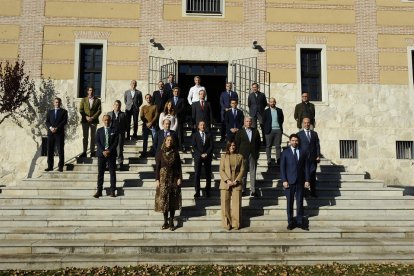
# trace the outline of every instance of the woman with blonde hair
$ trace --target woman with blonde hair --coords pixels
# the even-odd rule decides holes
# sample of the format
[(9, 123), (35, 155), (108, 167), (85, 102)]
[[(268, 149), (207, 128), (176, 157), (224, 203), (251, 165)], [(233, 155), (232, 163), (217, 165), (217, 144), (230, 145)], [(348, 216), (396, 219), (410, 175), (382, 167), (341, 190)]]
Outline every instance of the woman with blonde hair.
[(171, 123), (170, 128), (172, 130), (176, 131), (176, 130), (178, 126), (178, 121), (174, 108), (173, 103), (170, 101), (169, 101), (165, 104), (163, 112), (160, 114), (159, 119), (159, 128), (162, 129), (163, 129), (163, 123), (164, 119), (169, 119)]
[[(181, 187), (182, 177), (181, 162), (179, 153), (174, 144), (175, 142), (172, 136), (166, 136), (160, 150), (156, 156), (156, 168), (155, 172), (156, 182), (155, 209), (156, 212), (162, 212), (164, 216), (164, 222), (161, 228), (163, 230), (168, 228), (172, 231), (176, 230), (173, 222), (176, 209), (180, 211), (182, 204)], [(168, 219), (168, 214), (170, 215)]]
[(221, 179), (220, 186), (221, 207), (222, 213), (222, 224), (227, 230), (231, 230), (233, 228), (238, 230), (241, 226), (241, 217), (242, 219), (241, 210), (242, 188), (242, 179), (244, 171), (243, 160), (243, 156), (237, 153), (236, 143), (232, 141), (227, 143), (226, 148), (226, 153), (221, 156), (219, 171)]

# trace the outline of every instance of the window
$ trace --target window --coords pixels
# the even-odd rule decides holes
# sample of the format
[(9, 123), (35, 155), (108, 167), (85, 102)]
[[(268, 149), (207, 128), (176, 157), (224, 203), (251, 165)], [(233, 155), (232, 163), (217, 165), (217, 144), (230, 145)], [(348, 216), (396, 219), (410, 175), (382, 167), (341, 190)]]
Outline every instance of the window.
[(409, 82), (409, 86), (411, 89), (412, 91), (414, 88), (414, 47), (409, 47), (407, 48), (408, 56), (408, 64)]
[(357, 159), (358, 157), (358, 147), (357, 140), (341, 140), (339, 141), (340, 151), (340, 158), (347, 159)]
[(322, 44), (296, 44), (296, 53), (297, 67), (296, 65), (297, 75), (298, 99), (301, 98), (302, 91), (308, 91), (310, 96), (310, 101), (328, 103), (327, 82), (327, 75), (326, 52), (326, 45)]
[(75, 55), (75, 73), (74, 77), (75, 83), (74, 88), (76, 97), (81, 98), (86, 96), (86, 88), (92, 86), (95, 90), (95, 95), (103, 99), (104, 101), (105, 92), (106, 70), (106, 60), (107, 44), (106, 40), (88, 40), (76, 40)]
[(80, 54), (80, 72), (79, 89), (79, 93), (80, 97), (85, 97), (87, 87), (93, 87), (95, 90), (95, 95), (100, 97), (101, 93), (102, 73), (102, 62), (103, 46), (101, 45), (85, 44), (81, 45)]
[(301, 49), (300, 53), (301, 71), (301, 83), (302, 91), (306, 91), (309, 92), (311, 102), (312, 101), (322, 101), (322, 93), (321, 70), (321, 49)]
[(396, 158), (399, 159), (413, 159), (414, 152), (413, 149), (413, 141), (396, 141)]
[(220, 15), (222, 14), (223, 0), (185, 0), (186, 4), (186, 13), (189, 14), (203, 14)]

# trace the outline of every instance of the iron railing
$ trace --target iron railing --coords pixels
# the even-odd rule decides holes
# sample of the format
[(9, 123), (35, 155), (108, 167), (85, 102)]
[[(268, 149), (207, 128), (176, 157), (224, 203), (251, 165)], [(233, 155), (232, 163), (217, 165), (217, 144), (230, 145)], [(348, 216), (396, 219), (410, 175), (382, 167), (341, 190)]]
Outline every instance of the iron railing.
[(413, 159), (414, 152), (413, 147), (413, 141), (396, 141), (396, 158), (399, 159)]
[(165, 84), (168, 79), (168, 75), (171, 73), (176, 75), (176, 63), (173, 59), (150, 56), (149, 58), (148, 81), (148, 93), (151, 93), (153, 91), (158, 90), (158, 82), (162, 80)]
[(221, 0), (187, 0), (186, 3), (186, 13), (193, 14), (221, 14), (222, 12), (221, 8), (222, 6)]
[(341, 140), (339, 141), (340, 151), (340, 158), (347, 159), (357, 159), (358, 157), (358, 145), (357, 140)]

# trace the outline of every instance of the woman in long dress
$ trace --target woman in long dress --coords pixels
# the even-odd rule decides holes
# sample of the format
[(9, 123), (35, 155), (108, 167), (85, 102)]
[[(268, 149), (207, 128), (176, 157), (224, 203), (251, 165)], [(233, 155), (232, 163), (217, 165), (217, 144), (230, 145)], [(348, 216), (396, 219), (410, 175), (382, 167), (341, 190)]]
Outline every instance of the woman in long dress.
[(226, 153), (221, 156), (220, 167), (219, 166), (221, 180), (220, 185), (221, 208), (222, 214), (222, 224), (225, 229), (230, 230), (233, 228), (238, 230), (241, 226), (241, 222), (242, 214), (241, 216), (242, 183), (242, 179), (244, 171), (243, 160), (243, 156), (237, 153), (236, 144), (232, 141), (227, 143), (226, 148)]
[(173, 232), (175, 228), (173, 221), (176, 210), (180, 210), (182, 205), (181, 188), (182, 177), (181, 162), (179, 153), (174, 146), (175, 140), (170, 136), (166, 136), (160, 150), (155, 158), (156, 162), (156, 172), (155, 170), (156, 182), (155, 211), (164, 213), (164, 222), (161, 228), (163, 230), (168, 228)]

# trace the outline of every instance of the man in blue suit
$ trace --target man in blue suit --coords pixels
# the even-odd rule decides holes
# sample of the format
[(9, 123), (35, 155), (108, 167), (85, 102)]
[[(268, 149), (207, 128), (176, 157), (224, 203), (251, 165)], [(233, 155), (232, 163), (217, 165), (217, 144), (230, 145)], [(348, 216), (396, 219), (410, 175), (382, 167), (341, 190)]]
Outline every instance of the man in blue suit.
[(243, 112), (239, 109), (237, 108), (238, 102), (236, 99), (232, 99), (234, 100), (231, 100), (231, 107), (225, 114), (225, 122), (227, 137), (227, 141), (233, 141), (238, 130), (240, 130), (243, 126), (244, 120), (244, 116)]
[(166, 136), (172, 136), (174, 141), (175, 146), (178, 150), (178, 137), (176, 132), (172, 130), (170, 130), (171, 123), (169, 119), (164, 119), (162, 123), (164, 129), (158, 131), (155, 137), (154, 145), (156, 146), (155, 149), (155, 155), (159, 152)]
[(65, 135), (64, 128), (67, 123), (68, 118), (68, 114), (66, 110), (61, 108), (61, 98), (55, 98), (53, 102), (55, 108), (50, 110), (49, 111), (46, 118), (46, 125), (48, 129), (47, 142), (47, 159), (48, 167), (44, 171), (53, 171), (54, 161), (54, 155), (55, 145), (58, 149), (59, 157), (58, 169), (61, 173), (63, 171), (64, 161), (64, 137)]
[(119, 137), (117, 130), (111, 126), (111, 117), (108, 115), (103, 115), (103, 122), (104, 126), (98, 129), (96, 135), (95, 141), (97, 146), (98, 168), (97, 191), (93, 197), (98, 198), (102, 196), (105, 169), (108, 165), (110, 176), (110, 197), (115, 197), (116, 183), (116, 166), (117, 148)]
[[(307, 231), (309, 226), (303, 223), (303, 200), (304, 188), (309, 188), (310, 182), (309, 164), (308, 159), (307, 152), (299, 149), (299, 138), (297, 134), (291, 134), (289, 138), (290, 146), (282, 152), (281, 156), (280, 173), (287, 200), (287, 210), (288, 224), (287, 229), (292, 230), (297, 226)], [(293, 218), (293, 207), (295, 196), (296, 198), (296, 204), (297, 208), (296, 213), (296, 224)]]
[(320, 160), (320, 147), (319, 138), (317, 132), (311, 130), (311, 118), (305, 117), (302, 121), (302, 125), (303, 129), (297, 133), (298, 136), (301, 142), (300, 145), (301, 150), (308, 152), (310, 171), (310, 192), (312, 197), (317, 197), (316, 192), (316, 174), (317, 164)]
[(223, 91), (220, 96), (221, 116), (221, 123), (222, 121), (221, 130), (221, 140), (219, 141), (224, 141), (226, 132), (226, 123), (225, 116), (227, 111), (231, 109), (231, 100), (238, 100), (238, 95), (236, 92), (232, 91), (232, 83), (227, 81), (226, 86), (226, 91)]

